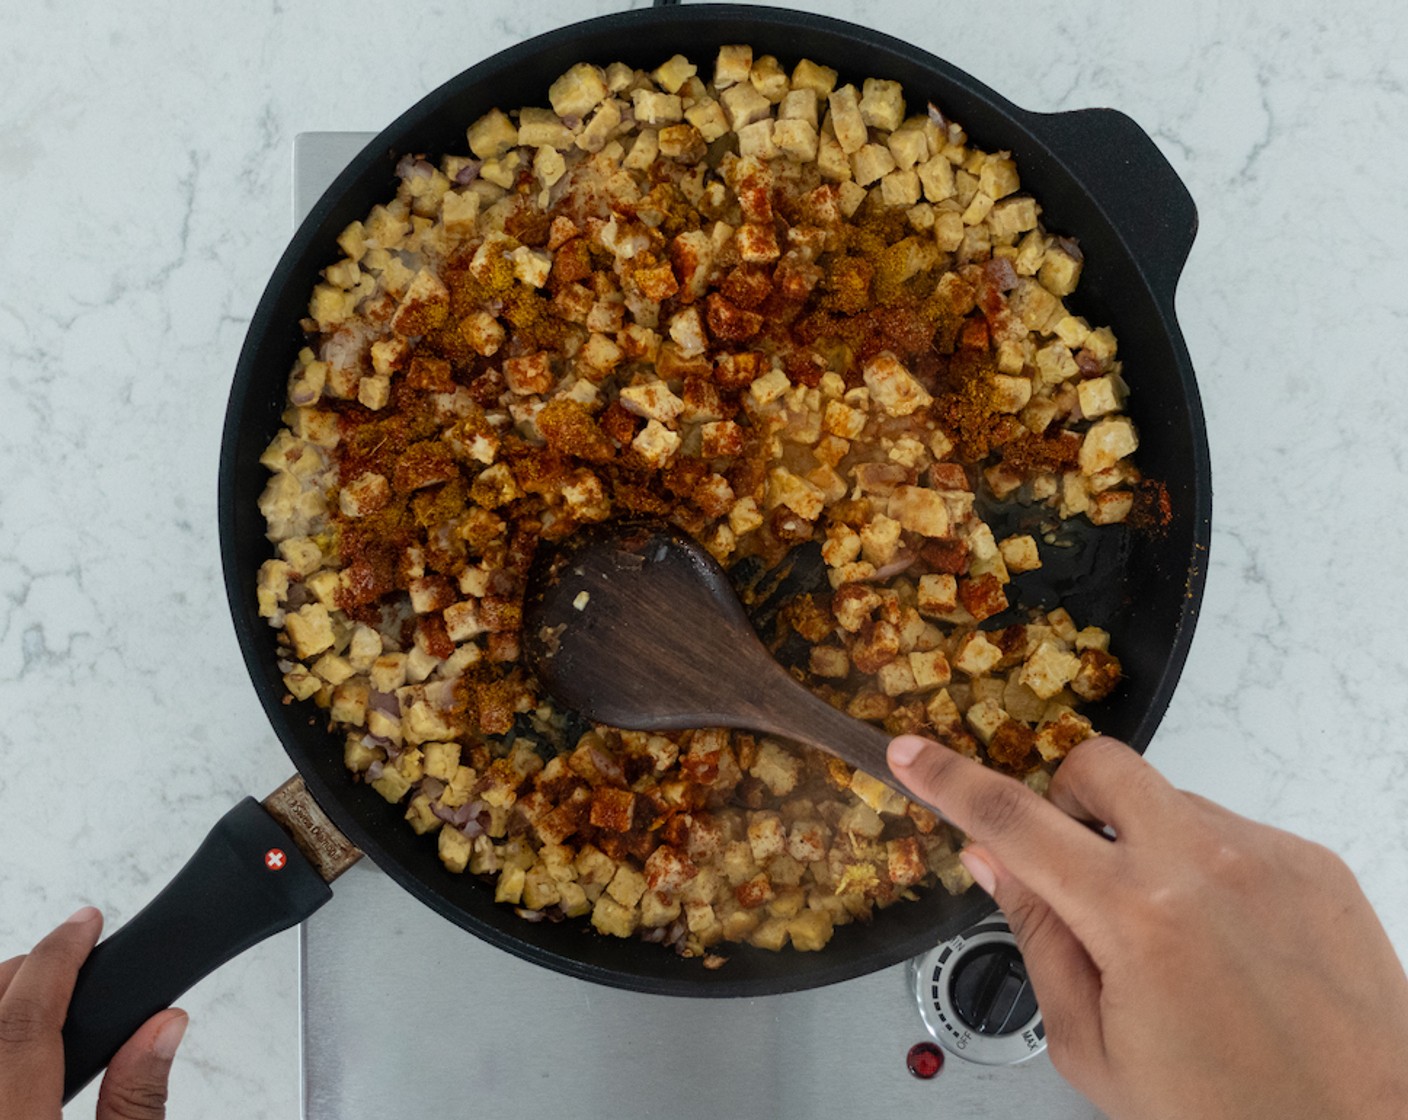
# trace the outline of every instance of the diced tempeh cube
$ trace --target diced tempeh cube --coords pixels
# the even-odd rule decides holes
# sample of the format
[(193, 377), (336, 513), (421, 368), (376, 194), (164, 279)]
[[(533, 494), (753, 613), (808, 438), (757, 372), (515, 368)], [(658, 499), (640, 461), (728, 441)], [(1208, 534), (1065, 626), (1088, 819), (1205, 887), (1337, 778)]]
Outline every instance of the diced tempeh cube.
[(935, 649), (926, 651), (914, 651), (908, 654), (909, 666), (917, 689), (926, 690), (947, 685), (951, 678), (951, 669), (948, 661), (942, 650)]
[(741, 131), (745, 126), (770, 118), (773, 105), (749, 84), (739, 84), (724, 90), (719, 96), (719, 100), (727, 117), (730, 128), (736, 132)]
[(814, 675), (831, 679), (844, 679), (849, 675), (850, 667), (849, 657), (844, 649), (833, 646), (814, 646), (809, 653), (809, 668)]
[(1038, 276), (1043, 286), (1054, 295), (1064, 297), (1074, 291), (1078, 283), (1082, 267), (1082, 258), (1074, 243), (1058, 241), (1047, 249)]
[(482, 160), (497, 158), (518, 144), (518, 130), (506, 114), (496, 108), (487, 113), (470, 125), (467, 131), (468, 146), (475, 156)]
[(670, 94), (677, 94), (688, 79), (698, 74), (697, 66), (690, 62), (684, 55), (676, 54), (652, 72), (652, 79)]
[(1010, 536), (1000, 542), (999, 546), (1003, 560), (1010, 571), (1019, 573), (1039, 569), (1042, 564), (1037, 544), (1034, 537), (1028, 534)]
[(937, 491), (915, 486), (898, 486), (889, 498), (888, 512), (904, 529), (929, 537), (946, 537), (950, 529), (948, 511), (943, 496)]
[(802, 761), (773, 740), (764, 740), (759, 746), (756, 760), (747, 773), (763, 782), (774, 796), (782, 797), (792, 792), (795, 788), (802, 772)]
[(904, 119), (905, 105), (902, 88), (899, 82), (881, 79), (866, 78), (863, 85), (863, 95), (857, 105), (866, 125), (887, 131), (897, 129)]
[(632, 94), (632, 107), (635, 118), (640, 123), (650, 125), (660, 125), (674, 123), (683, 120), (683, 107), (680, 97), (672, 93), (661, 93), (643, 89), (636, 89)]
[(964, 636), (959, 642), (952, 659), (952, 667), (971, 677), (981, 677), (992, 671), (1002, 660), (1002, 649), (991, 642), (983, 631), (972, 631)]
[(818, 136), (815, 125), (807, 120), (797, 119), (777, 120), (773, 125), (772, 138), (777, 150), (783, 154), (801, 162), (811, 162), (816, 160), (818, 155)]
[(721, 47), (716, 58), (713, 83), (716, 88), (723, 89), (748, 80), (753, 65), (753, 52), (750, 45), (726, 45)]
[(1085, 379), (1079, 382), (1077, 389), (1081, 412), (1087, 419), (1095, 419), (1120, 409), (1120, 400), (1112, 376)]
[(812, 91), (819, 97), (827, 97), (834, 88), (838, 76), (837, 71), (804, 58), (797, 64), (791, 76), (791, 84), (794, 90), (803, 89)]
[(863, 369), (864, 380), (874, 399), (890, 416), (907, 416), (932, 402), (932, 397), (909, 372), (894, 354), (888, 351), (883, 351), (866, 363)]
[(1122, 415), (1100, 419), (1086, 432), (1079, 454), (1079, 463), (1082, 474), (1092, 475), (1113, 466), (1121, 459), (1133, 453), (1138, 447), (1138, 438), (1132, 421)]
[(864, 187), (876, 182), (896, 168), (895, 159), (887, 147), (879, 144), (864, 144), (851, 155), (851, 166), (855, 182)]
[(848, 156), (860, 150), (868, 140), (867, 127), (859, 107), (859, 95), (854, 86), (849, 84), (829, 94), (828, 101), (832, 130), (843, 152)]
[(1049, 641), (1043, 641), (1025, 663), (1021, 672), (1020, 680), (1041, 698), (1048, 699), (1054, 696), (1075, 677), (1081, 666), (1080, 659), (1068, 651)]
[(536, 148), (548, 146), (558, 150), (567, 150), (574, 146), (574, 135), (557, 114), (550, 109), (536, 108), (524, 108), (520, 110), (517, 143), (522, 146)]
[(618, 902), (608, 894), (602, 894), (596, 901), (592, 909), (591, 923), (600, 933), (623, 938), (630, 937), (639, 926), (639, 911), (634, 907), (627, 907)]
[(917, 603), (919, 611), (924, 614), (940, 617), (954, 612), (958, 607), (957, 590), (957, 579), (953, 574), (943, 573), (921, 575), (918, 588)]
[(561, 117), (583, 118), (610, 95), (605, 72), (599, 67), (583, 62), (573, 66), (550, 86), (548, 95), (554, 111)]

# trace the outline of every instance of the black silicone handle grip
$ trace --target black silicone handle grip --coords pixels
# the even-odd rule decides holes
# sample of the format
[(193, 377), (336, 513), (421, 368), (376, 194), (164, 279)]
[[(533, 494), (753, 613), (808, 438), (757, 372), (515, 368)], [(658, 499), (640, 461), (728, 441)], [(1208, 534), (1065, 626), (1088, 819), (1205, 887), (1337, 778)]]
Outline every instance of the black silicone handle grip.
[(1029, 125), (1048, 145), (1103, 209), (1139, 263), (1156, 297), (1170, 307), (1198, 227), (1197, 207), (1183, 182), (1149, 135), (1133, 119), (1114, 109), (1096, 108), (1050, 114), (1026, 113)]
[(63, 1031), (65, 1054), (65, 1104), (97, 1074), (139, 1026), (220, 965), (265, 938), (302, 921), (331, 898), (332, 891), (278, 823), (252, 798), (246, 798), (220, 819), (185, 866), (143, 910), (95, 948), (79, 974)]

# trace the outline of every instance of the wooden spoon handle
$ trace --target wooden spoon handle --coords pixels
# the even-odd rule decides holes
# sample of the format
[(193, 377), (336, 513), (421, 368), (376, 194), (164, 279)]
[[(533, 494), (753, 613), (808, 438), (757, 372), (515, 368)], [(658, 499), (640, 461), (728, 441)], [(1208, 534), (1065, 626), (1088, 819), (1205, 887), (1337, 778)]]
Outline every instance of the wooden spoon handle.
[(891, 736), (880, 728), (845, 714), (818, 697), (778, 667), (776, 687), (770, 689), (767, 702), (749, 713), (749, 723), (758, 729), (813, 746), (837, 756), (854, 768), (864, 771), (904, 796), (938, 812), (898, 781), (888, 767), (886, 751)]

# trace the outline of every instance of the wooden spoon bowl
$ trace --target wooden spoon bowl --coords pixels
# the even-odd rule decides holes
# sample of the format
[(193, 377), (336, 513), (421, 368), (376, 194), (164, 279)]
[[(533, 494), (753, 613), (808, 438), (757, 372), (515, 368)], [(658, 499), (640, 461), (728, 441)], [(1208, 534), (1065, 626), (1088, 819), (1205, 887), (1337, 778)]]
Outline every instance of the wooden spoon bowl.
[(530, 577), (522, 627), (526, 662), (552, 698), (590, 720), (630, 730), (674, 730), (721, 727), (771, 734), (825, 750), (911, 799), (913, 795), (890, 774), (884, 754), (890, 737), (880, 729), (844, 714), (810, 692), (774, 659), (755, 633), (723, 569), (696, 541), (667, 523), (617, 520), (576, 533), (563, 547), (541, 555)]

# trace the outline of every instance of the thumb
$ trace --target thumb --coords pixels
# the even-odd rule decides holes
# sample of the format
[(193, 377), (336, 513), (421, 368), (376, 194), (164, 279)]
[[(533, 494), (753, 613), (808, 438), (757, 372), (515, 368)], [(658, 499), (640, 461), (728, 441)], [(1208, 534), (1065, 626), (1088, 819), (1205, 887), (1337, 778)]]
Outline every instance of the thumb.
[(167, 1009), (154, 1016), (135, 1032), (113, 1058), (102, 1081), (97, 1105), (96, 1120), (164, 1120), (169, 1073), (173, 1058), (188, 1025), (188, 1015), (179, 1009)]
[(1083, 945), (1046, 901), (1015, 877), (995, 856), (980, 846), (970, 845), (959, 856), (977, 883), (995, 899), (1006, 918), (1024, 960), (1043, 1019), (1052, 1060), (1060, 1072), (1079, 1087), (1084, 1073), (1092, 1072), (1103, 1059), (1104, 1046), (1101, 1019), (1101, 975)]

